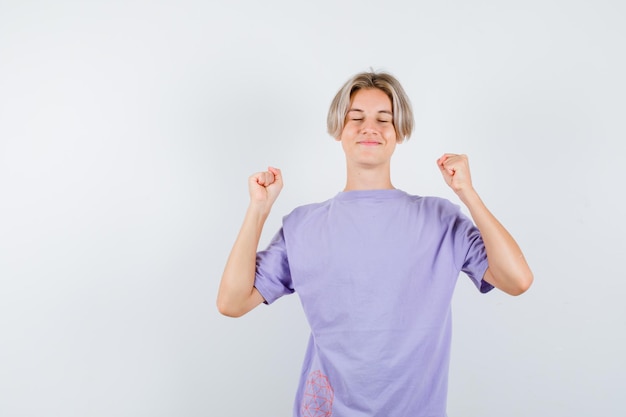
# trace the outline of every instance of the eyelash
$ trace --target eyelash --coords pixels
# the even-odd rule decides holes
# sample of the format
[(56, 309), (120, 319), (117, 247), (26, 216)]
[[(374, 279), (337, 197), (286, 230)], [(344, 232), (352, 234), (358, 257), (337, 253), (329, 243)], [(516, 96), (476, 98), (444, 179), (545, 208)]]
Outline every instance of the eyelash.
[[(389, 123), (392, 121), (386, 120), (378, 120), (379, 123)], [(353, 118), (349, 120), (353, 121), (361, 121), (364, 119), (360, 118)]]

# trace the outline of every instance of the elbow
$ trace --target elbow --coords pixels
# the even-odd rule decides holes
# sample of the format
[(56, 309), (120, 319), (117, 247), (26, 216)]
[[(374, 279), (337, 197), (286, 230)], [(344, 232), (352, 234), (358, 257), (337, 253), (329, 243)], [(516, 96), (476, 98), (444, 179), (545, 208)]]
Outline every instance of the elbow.
[(489, 267), (484, 279), (489, 283), (495, 287), (509, 295), (518, 296), (526, 292), (532, 284), (534, 279), (531, 270), (528, 268), (521, 268), (511, 271), (497, 271)]
[(528, 271), (527, 273), (519, 277), (516, 281), (516, 285), (511, 288), (508, 293), (513, 296), (517, 296), (521, 295), (527, 291), (533, 283), (534, 279), (532, 272)]
[(244, 312), (243, 311), (227, 301), (222, 298), (224, 297), (218, 297), (217, 306), (218, 312), (224, 316), (232, 318), (237, 318), (243, 316)]
[(243, 316), (243, 314), (239, 312), (232, 310), (222, 310), (220, 309), (219, 311), (223, 316), (231, 318), (238, 318), (242, 316)]

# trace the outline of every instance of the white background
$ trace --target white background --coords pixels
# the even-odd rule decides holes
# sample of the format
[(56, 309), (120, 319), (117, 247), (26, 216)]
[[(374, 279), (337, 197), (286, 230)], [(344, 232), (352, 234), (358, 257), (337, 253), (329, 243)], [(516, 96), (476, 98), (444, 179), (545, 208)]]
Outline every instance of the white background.
[(265, 246), (285, 215), (297, 205), (329, 199), (345, 185), (342, 148), (325, 133), (325, 113), (336, 90), (353, 74), (370, 68), (389, 71), (400, 79), (412, 100), (416, 115), (415, 135), (395, 151), (393, 185), (415, 194), (442, 196), (458, 202), (440, 177), (434, 161), (444, 152), (468, 153), (475, 185), (485, 202), (519, 241), (536, 276), (532, 290), (517, 298), (494, 292), (482, 297), (462, 275), (454, 299), (455, 318), (449, 399), (449, 416), (621, 416), (625, 415), (626, 285), (622, 264), (626, 253), (623, 196), (625, 179), (622, 157), (626, 132), (626, 7), (623, 1), (528, 0), (524, 1), (223, 1), (55, 1), (0, 0), (0, 416), (290, 416), (308, 331), (296, 295), (235, 320), (220, 316), (214, 306), (220, 275), (247, 205), (247, 176), (271, 164), (284, 170), (285, 185), (260, 242)]

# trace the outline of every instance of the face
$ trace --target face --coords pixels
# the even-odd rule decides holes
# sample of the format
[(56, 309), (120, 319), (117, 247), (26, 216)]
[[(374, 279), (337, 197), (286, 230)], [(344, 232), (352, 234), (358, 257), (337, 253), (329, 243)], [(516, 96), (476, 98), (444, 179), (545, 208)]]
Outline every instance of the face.
[(389, 165), (391, 157), (395, 149), (396, 143), (396, 134), (393, 120), (392, 103), (388, 96), (381, 89), (360, 89), (353, 95), (340, 138), (348, 162), (364, 167), (373, 167), (381, 165)]

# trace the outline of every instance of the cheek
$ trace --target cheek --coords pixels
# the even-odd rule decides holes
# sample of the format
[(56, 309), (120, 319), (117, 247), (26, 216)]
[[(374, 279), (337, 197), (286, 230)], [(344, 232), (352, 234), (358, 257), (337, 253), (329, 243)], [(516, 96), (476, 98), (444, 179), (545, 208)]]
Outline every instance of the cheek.
[(396, 131), (394, 127), (393, 126), (385, 130), (384, 134), (387, 139), (392, 140), (395, 142), (397, 138)]
[(338, 140), (340, 140), (343, 138), (348, 138), (353, 136), (358, 133), (358, 129), (353, 126), (347, 125), (345, 125)]

